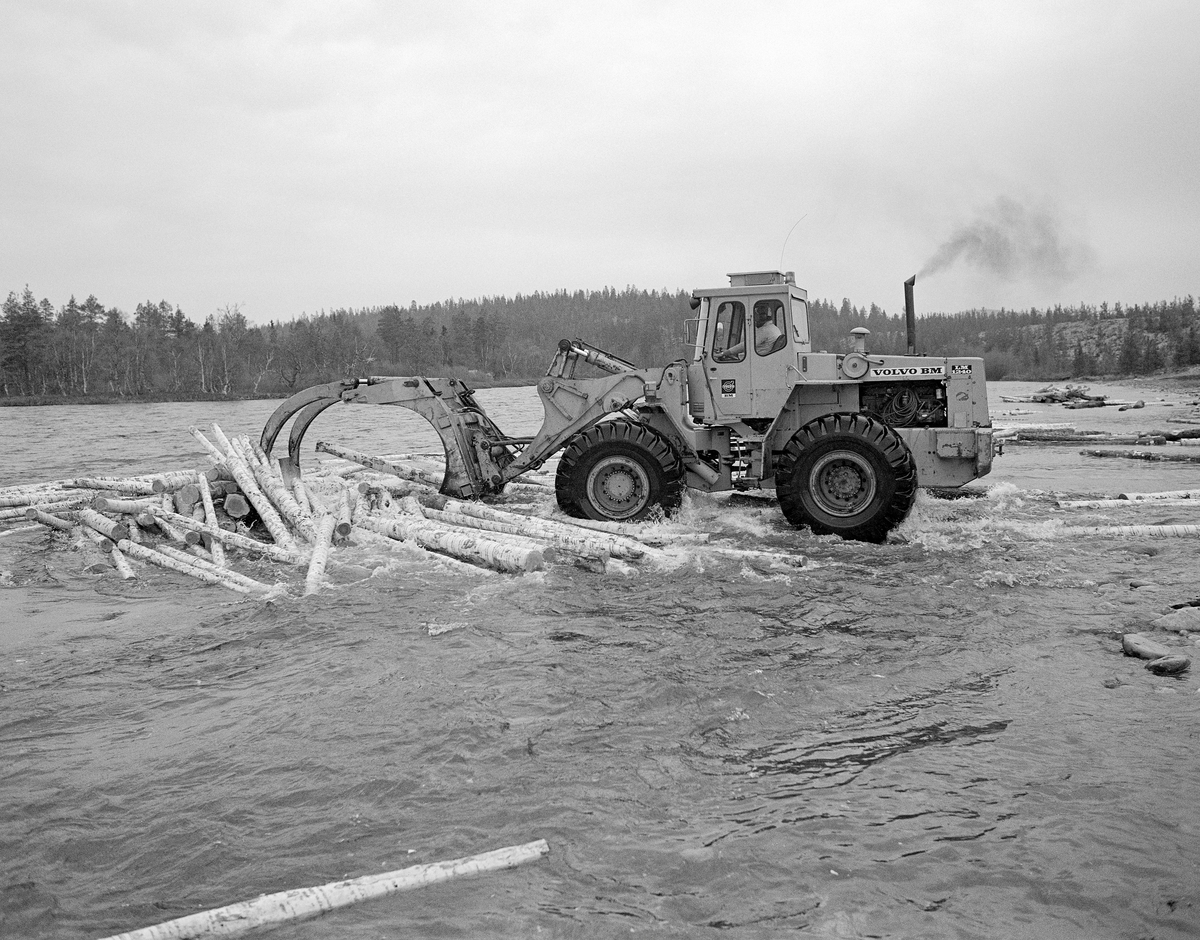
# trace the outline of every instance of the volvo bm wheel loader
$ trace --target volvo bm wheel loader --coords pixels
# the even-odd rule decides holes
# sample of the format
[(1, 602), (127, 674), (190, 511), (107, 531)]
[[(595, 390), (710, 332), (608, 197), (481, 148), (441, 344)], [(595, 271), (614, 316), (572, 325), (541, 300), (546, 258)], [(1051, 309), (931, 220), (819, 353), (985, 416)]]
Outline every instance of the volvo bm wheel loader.
[[(494, 425), (463, 382), (449, 378), (375, 377), (332, 382), (304, 390), (281, 403), (264, 428), (260, 443), (268, 455), (287, 422), (295, 417), (281, 466), (286, 477), (298, 475), (301, 442), (311, 422), (336, 402), (399, 405), (425, 416), (440, 436), (447, 456), (442, 493), (459, 498), (484, 498), (501, 493), (505, 484), (561, 451), (555, 483), (558, 504), (569, 516), (635, 522), (659, 510), (669, 514), (679, 506), (684, 486), (706, 492), (773, 488), (786, 519), (815, 533), (878, 542), (908, 514), (918, 486), (954, 488), (988, 474), (994, 453), (982, 359), (915, 355), (914, 277), (905, 282), (909, 355), (874, 355), (867, 350), (867, 329), (855, 329), (853, 352), (812, 351), (805, 294), (789, 271), (731, 273), (730, 286), (693, 292), (684, 359), (645, 370), (578, 339), (561, 341), (546, 376), (536, 385), (546, 418), (534, 437), (511, 437)], [(576, 378), (576, 370), (588, 363), (602, 375)]]

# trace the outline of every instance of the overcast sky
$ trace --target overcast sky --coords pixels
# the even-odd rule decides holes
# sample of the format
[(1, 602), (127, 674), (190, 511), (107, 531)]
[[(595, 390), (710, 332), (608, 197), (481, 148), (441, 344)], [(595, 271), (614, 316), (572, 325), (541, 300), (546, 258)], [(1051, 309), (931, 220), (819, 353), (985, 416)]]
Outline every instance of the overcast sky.
[(1111, 301), (1136, 302), (1200, 293), (1200, 2), (597, 2), (137, 2), (2, 0), (0, 10), (0, 294), (30, 288), (59, 307), (73, 294), (131, 311), (141, 300), (168, 300), (197, 321), (232, 303), (257, 323), (326, 309), (607, 286), (681, 289), (720, 286), (727, 272), (782, 267), (814, 296), (902, 310), (902, 280), (916, 272), (920, 311)]

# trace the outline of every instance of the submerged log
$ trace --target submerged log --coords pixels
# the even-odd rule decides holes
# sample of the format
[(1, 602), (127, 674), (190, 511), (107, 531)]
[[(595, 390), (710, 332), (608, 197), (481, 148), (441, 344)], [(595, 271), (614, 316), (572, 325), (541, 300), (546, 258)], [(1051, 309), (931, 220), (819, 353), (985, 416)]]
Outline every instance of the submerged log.
[(220, 936), (236, 936), (261, 927), (313, 919), (340, 907), (465, 876), (511, 868), (541, 858), (549, 853), (549, 846), (543, 839), (522, 845), (507, 847), (478, 855), (411, 867), (404, 869), (271, 894), (213, 910), (193, 914), (157, 925), (112, 936), (105, 940), (179, 940)]
[(1200, 463), (1200, 455), (1186, 454), (1173, 454), (1145, 451), (1116, 451), (1087, 449), (1079, 452), (1083, 455), (1099, 458), (1121, 458), (1157, 462)]
[(491, 520), (461, 513), (444, 511), (423, 507), (423, 515), (431, 520), (459, 527), (493, 532), (513, 537), (522, 537), (549, 544), (569, 551), (575, 556), (587, 557), (603, 562), (608, 560), (610, 553), (602, 540), (595, 540), (558, 533), (538, 533), (534, 528)]
[(264, 593), (273, 589), (271, 585), (265, 584), (228, 568), (222, 568), (210, 560), (169, 546), (158, 546), (157, 550), (168, 557), (183, 563), (214, 574), (232, 583), (240, 584), (252, 591)]
[(1166, 499), (1200, 499), (1200, 489), (1186, 489), (1182, 490), (1153, 492), (1131, 492), (1120, 494), (1121, 499), (1133, 501), (1161, 500)]

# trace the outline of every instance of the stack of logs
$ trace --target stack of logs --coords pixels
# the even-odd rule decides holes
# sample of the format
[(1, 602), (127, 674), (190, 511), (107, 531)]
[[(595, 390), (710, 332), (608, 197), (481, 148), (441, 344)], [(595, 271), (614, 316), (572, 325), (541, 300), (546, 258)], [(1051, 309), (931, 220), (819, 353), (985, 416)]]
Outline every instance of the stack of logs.
[[(81, 478), (0, 490), (0, 523), (31, 522), (16, 532), (41, 526), (76, 533), (97, 543), (122, 578), (136, 578), (135, 561), (166, 568), (243, 593), (260, 594), (286, 589), (290, 577), (268, 563), (292, 567), (306, 565), (304, 594), (320, 589), (332, 546), (350, 541), (405, 542), (455, 562), (510, 573), (532, 572), (557, 562), (603, 573), (611, 565), (663, 557), (662, 542), (706, 541), (707, 535), (692, 533), (650, 534), (656, 528), (587, 520), (550, 519), (449, 498), (439, 494), (440, 476), (417, 466), (369, 456), (324, 443), (317, 448), (371, 471), (371, 482), (351, 483), (347, 472), (312, 472), (288, 485), (277, 466), (246, 436), (230, 438), (214, 423), (211, 439), (196, 428), (189, 429), (212, 458), (213, 467), (128, 478)], [(713, 552), (751, 562), (804, 566), (803, 556), (713, 547)], [(553, 494), (551, 486), (514, 480), (505, 492)], [(269, 571), (273, 584), (234, 568), (234, 560), (250, 566), (252, 574)]]

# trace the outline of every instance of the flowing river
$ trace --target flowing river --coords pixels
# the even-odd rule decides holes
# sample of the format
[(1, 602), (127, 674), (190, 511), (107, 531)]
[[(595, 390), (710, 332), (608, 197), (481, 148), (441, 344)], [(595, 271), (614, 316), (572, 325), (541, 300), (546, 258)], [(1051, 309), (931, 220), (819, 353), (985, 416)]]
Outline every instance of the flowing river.
[[(789, 528), (770, 496), (689, 494), (677, 521), (711, 537), (601, 575), (565, 565), (518, 577), (451, 567), (415, 550), (353, 545), (335, 550), (323, 592), (254, 600), (156, 569), (124, 583), (68, 538), (39, 530), (0, 537), (0, 937), (93, 939), (270, 893), (546, 839), (552, 851), (543, 861), (360, 904), (271, 934), (283, 938), (614, 936), (988, 938), (1196, 937), (1200, 930), (1200, 700), (1197, 675), (1157, 677), (1121, 652), (1120, 634), (1148, 628), (1171, 605), (1200, 598), (1200, 562), (1194, 538), (1064, 537), (1063, 526), (1200, 523), (1200, 503), (1061, 509), (1055, 497), (1200, 487), (1200, 465), (1082, 457), (1077, 447), (1009, 447), (966, 499), (922, 495), (888, 545), (850, 543)], [(187, 428), (216, 421), (228, 432), (257, 434), (276, 401), (0, 409), (0, 485), (96, 473), (125, 475), (208, 464)], [(993, 382), (993, 417), (998, 426), (1050, 422), (1117, 431), (1182, 428), (1185, 398), (1129, 389), (1092, 388), (1120, 399), (1145, 398), (1144, 410), (1076, 410), (1002, 402), (1037, 386)], [(308, 434), (377, 454), (436, 447), (426, 424), (398, 408), (331, 409)], [(492, 389), (477, 396), (502, 429), (531, 435), (542, 417), (533, 389)], [(804, 569), (743, 562), (711, 550), (719, 545), (804, 554)], [(1188, 634), (1157, 633), (1162, 643), (1197, 652)]]

